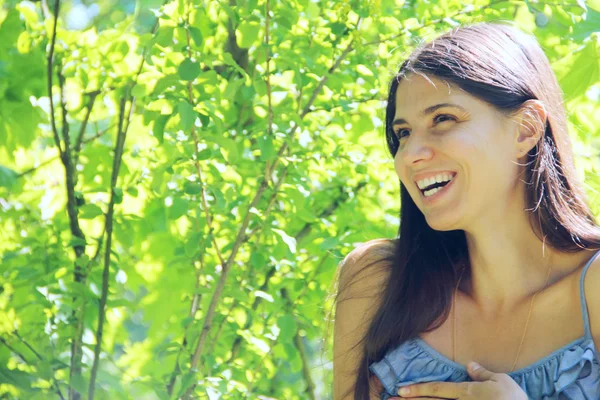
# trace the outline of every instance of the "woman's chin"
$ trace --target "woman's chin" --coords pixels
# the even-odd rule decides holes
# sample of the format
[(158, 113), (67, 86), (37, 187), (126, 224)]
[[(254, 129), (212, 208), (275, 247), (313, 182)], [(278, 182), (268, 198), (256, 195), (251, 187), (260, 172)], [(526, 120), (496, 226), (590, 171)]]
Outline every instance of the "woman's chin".
[(458, 224), (458, 221), (454, 218), (448, 218), (428, 216), (426, 214), (425, 216), (426, 221), (430, 228), (437, 231), (449, 231), (461, 229)]

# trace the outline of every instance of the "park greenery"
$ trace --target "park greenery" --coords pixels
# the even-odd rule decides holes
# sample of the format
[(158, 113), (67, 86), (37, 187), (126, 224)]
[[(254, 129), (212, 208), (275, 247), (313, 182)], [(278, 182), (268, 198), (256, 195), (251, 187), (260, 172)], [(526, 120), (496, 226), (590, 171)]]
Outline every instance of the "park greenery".
[(419, 44), (459, 25), (507, 19), (536, 36), (551, 62), (563, 90), (577, 165), (596, 215), (600, 214), (600, 177), (600, 1), (398, 0), (289, 0), (77, 0), (0, 1), (0, 399), (332, 399), (332, 321), (337, 273), (341, 260), (360, 242), (396, 235), (399, 221), (399, 184), (383, 137), (384, 102), (389, 81), (403, 59)]

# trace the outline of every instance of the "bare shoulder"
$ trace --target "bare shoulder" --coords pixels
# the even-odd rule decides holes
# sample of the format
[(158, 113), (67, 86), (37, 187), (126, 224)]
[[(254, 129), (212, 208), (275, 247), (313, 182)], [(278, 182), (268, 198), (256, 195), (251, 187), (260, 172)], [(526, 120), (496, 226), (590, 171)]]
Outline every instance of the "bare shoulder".
[[(584, 278), (584, 291), (592, 335), (597, 348), (600, 350), (600, 290), (597, 289), (600, 287), (600, 256), (597, 256), (592, 262), (588, 269)], [(577, 285), (579, 289), (580, 276), (579, 274), (577, 281)]]
[[(353, 399), (353, 386), (356, 380), (359, 364), (361, 360), (363, 339), (378, 308), (380, 299), (391, 269), (391, 265), (389, 261), (393, 258), (395, 241), (390, 239), (375, 239), (362, 244), (353, 249), (341, 262), (339, 268), (339, 288), (335, 302), (336, 306), (333, 349), (334, 400), (342, 400)], [(377, 399), (382, 389), (381, 383), (375, 378), (371, 377), (371, 398)]]
[[(362, 289), (382, 288), (381, 284), (387, 280), (390, 270), (390, 261), (393, 257), (395, 248), (397, 241), (394, 239), (374, 239), (361, 244), (352, 250), (342, 261), (339, 268), (339, 280), (340, 290), (347, 288), (351, 291), (356, 291), (358, 286)], [(350, 290), (350, 286), (354, 288)]]

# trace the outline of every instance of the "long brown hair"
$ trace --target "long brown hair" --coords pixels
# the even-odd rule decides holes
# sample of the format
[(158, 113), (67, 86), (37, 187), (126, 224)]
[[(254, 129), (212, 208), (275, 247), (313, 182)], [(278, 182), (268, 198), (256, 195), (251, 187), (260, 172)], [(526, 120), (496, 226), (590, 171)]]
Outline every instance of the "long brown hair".
[[(392, 130), (398, 84), (408, 73), (425, 74), (456, 85), (470, 94), (494, 106), (499, 112), (510, 115), (518, 110), (525, 101), (535, 99), (542, 101), (547, 111), (547, 119), (544, 135), (527, 155), (525, 170), (526, 191), (525, 200), (532, 228), (538, 238), (557, 250), (574, 253), (589, 248), (600, 248), (600, 230), (590, 209), (581, 183), (576, 172), (560, 87), (547, 58), (535, 37), (522, 31), (509, 22), (496, 21), (461, 26), (419, 46), (404, 62), (390, 83), (385, 116), (385, 135), (388, 149), (393, 158), (398, 150), (399, 142)], [(438, 328), (449, 316), (453, 292), (460, 270), (465, 267), (465, 278), (470, 276), (470, 265), (465, 234), (463, 230), (437, 231), (429, 227), (422, 213), (413, 201), (404, 185), (400, 182), (400, 198), (401, 204), (399, 233), (392, 252), (385, 260), (389, 268), (389, 277), (381, 294), (381, 305), (371, 321), (366, 334), (359, 344), (363, 348), (354, 389), (354, 400), (369, 399), (369, 365), (382, 359), (386, 352), (421, 333)]]

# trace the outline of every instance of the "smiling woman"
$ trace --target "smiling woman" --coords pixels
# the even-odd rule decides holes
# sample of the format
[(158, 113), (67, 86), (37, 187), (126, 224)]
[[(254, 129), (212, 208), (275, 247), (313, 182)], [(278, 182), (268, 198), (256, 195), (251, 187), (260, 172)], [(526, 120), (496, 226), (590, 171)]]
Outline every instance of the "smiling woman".
[[(350, 252), (341, 267), (334, 339), (334, 399), (392, 398), (401, 387), (414, 386), (422, 396), (449, 399), (600, 399), (600, 365), (594, 343), (600, 336), (600, 296), (586, 296), (584, 288), (600, 282), (600, 232), (575, 169), (561, 91), (548, 60), (535, 38), (504, 21), (462, 26), (423, 44), (404, 62), (390, 85), (386, 113), (386, 140), (400, 182), (401, 216), (398, 239), (372, 241)], [(472, 359), (490, 371), (482, 380), (467, 372), (465, 365)]]

